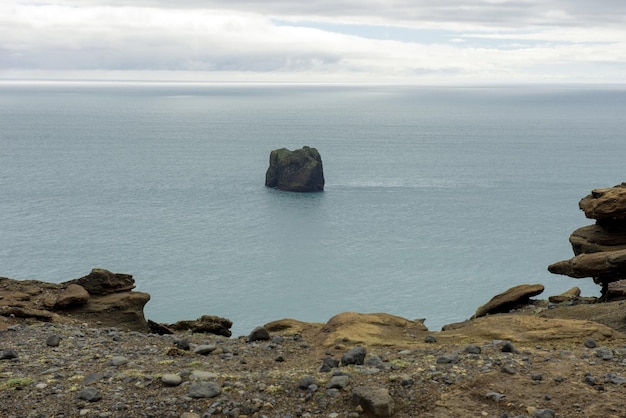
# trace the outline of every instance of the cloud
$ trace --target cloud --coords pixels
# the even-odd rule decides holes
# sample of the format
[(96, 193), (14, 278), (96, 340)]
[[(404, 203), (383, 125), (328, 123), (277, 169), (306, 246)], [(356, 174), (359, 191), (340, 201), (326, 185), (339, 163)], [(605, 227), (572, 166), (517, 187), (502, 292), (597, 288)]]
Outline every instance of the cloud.
[(300, 2), (281, 0), (254, 1), (250, 0), (180, 0), (176, 2), (161, 0), (58, 0), (54, 2), (29, 3), (14, 1), (0, 8), (0, 77), (47, 76), (118, 73), (131, 74), (152, 72), (159, 77), (213, 79), (233, 77), (248, 80), (343, 80), (415, 82), (430, 81), (547, 81), (552, 80), (625, 82), (623, 69), (626, 62), (626, 2), (602, 0), (593, 3), (561, 0), (531, 1), (482, 0), (468, 1), (349, 0)]

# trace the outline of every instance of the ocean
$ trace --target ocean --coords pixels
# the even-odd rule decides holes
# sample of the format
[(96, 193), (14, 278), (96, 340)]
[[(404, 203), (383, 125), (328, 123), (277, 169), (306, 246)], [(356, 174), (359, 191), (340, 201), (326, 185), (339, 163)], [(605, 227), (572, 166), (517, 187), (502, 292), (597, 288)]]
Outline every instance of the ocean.
[[(593, 189), (612, 186), (626, 180), (626, 86), (516, 86), (450, 87), (246, 84), (115, 83), (4, 84), (0, 88), (0, 276), (60, 282), (84, 276), (96, 267), (133, 275), (138, 289), (152, 295), (145, 309), (147, 318), (164, 323), (210, 314), (232, 319), (234, 335), (245, 335), (257, 325), (283, 318), (322, 322), (343, 311), (386, 312), (411, 319), (424, 318), (430, 330), (465, 319), (496, 294), (518, 284), (541, 283), (547, 288), (541, 298), (579, 286), (585, 296), (599, 296), (599, 287), (589, 279), (577, 280), (547, 273), (548, 264), (573, 256), (567, 237), (574, 229), (591, 223), (578, 208), (578, 201)], [(301, 147), (305, 145), (317, 148), (323, 160), (326, 185), (323, 193), (296, 194), (263, 187), (271, 149)]]

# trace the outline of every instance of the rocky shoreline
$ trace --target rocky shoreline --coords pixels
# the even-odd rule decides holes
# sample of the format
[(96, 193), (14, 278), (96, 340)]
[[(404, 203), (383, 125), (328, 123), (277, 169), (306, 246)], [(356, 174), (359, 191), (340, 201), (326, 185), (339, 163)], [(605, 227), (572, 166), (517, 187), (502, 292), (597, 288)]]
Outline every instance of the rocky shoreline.
[[(145, 319), (143, 311), (150, 294), (135, 291), (133, 277), (96, 268), (84, 277), (59, 284), (0, 278), (0, 416), (13, 418), (122, 417), (240, 418), (351, 417), (623, 417), (626, 394), (626, 302), (623, 294), (609, 287), (621, 279), (621, 268), (600, 268), (603, 299), (582, 297), (577, 287), (544, 300), (532, 299), (543, 292), (542, 284), (519, 285), (493, 297), (467, 321), (448, 325), (434, 333), (421, 322), (382, 313), (340, 313), (324, 323), (305, 323), (290, 318), (259, 325), (247, 336), (231, 338), (229, 319), (208, 315), (171, 324), (159, 324)], [(626, 208), (626, 185), (616, 191), (592, 193), (599, 198), (618, 195)], [(598, 252), (621, 254), (623, 248), (608, 247), (605, 240)], [(612, 232), (626, 215), (620, 219), (611, 218)], [(603, 238), (607, 236), (607, 221), (603, 221)], [(558, 264), (579, 267), (578, 261)], [(577, 237), (575, 252), (581, 248)]]
[(341, 313), (322, 324), (286, 319), (262, 325), (245, 337), (230, 338), (230, 320), (212, 316), (169, 324), (156, 324), (143, 318), (143, 304), (134, 301), (150, 299), (133, 290), (132, 277), (95, 269), (88, 276), (59, 285), (0, 278), (0, 417), (282, 417), (479, 417), (623, 417), (623, 401), (626, 391), (626, 327), (624, 301), (596, 303), (590, 298), (571, 297), (559, 304), (530, 298), (541, 290), (539, 285), (522, 285), (494, 297), (471, 320), (446, 326), (441, 332), (431, 332), (420, 322), (385, 314)]

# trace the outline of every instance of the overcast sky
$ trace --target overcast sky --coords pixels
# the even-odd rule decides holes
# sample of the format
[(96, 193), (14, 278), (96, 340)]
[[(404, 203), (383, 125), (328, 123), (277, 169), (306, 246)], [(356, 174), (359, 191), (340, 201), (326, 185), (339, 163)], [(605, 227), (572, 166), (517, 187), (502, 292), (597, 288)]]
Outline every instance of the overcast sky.
[(95, 79), (213, 81), (458, 83), (515, 83), (519, 82), (626, 83), (626, 0), (314, 0), (308, 1), (284, 0), (0, 0), (0, 79)]

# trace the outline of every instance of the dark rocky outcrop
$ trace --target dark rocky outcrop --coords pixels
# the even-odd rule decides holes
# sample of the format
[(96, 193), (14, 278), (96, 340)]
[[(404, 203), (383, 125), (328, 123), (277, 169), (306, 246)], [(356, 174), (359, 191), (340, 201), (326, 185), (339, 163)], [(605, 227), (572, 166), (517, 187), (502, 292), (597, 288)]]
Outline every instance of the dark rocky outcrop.
[(544, 291), (544, 286), (540, 284), (536, 284), (530, 285), (526, 284), (516, 286), (507, 290), (506, 291), (495, 296), (488, 302), (484, 305), (478, 308), (473, 318), (478, 318), (490, 314), (505, 313), (524, 305), (528, 304), (531, 297), (538, 295)]
[(167, 328), (176, 331), (190, 331), (194, 333), (207, 333), (229, 337), (233, 334), (230, 330), (232, 326), (232, 321), (216, 316), (204, 315), (195, 320), (182, 320), (170, 325), (166, 325)]
[(323, 191), (325, 182), (324, 178), (322, 162), (319, 152), (314, 148), (304, 146), (303, 148), (293, 151), (283, 148), (271, 151), (269, 167), (266, 174), (265, 186), (287, 191), (302, 192), (310, 192)]
[(574, 231), (569, 238), (575, 256), (570, 259), (557, 262), (547, 267), (551, 273), (565, 275), (575, 278), (593, 278), (594, 282), (602, 286), (602, 300), (608, 300), (626, 297), (625, 286), (621, 281), (626, 280), (626, 183), (622, 183), (611, 188), (595, 189), (588, 195), (581, 199), (578, 207), (584, 212), (586, 217), (597, 221), (594, 225), (585, 226)]

